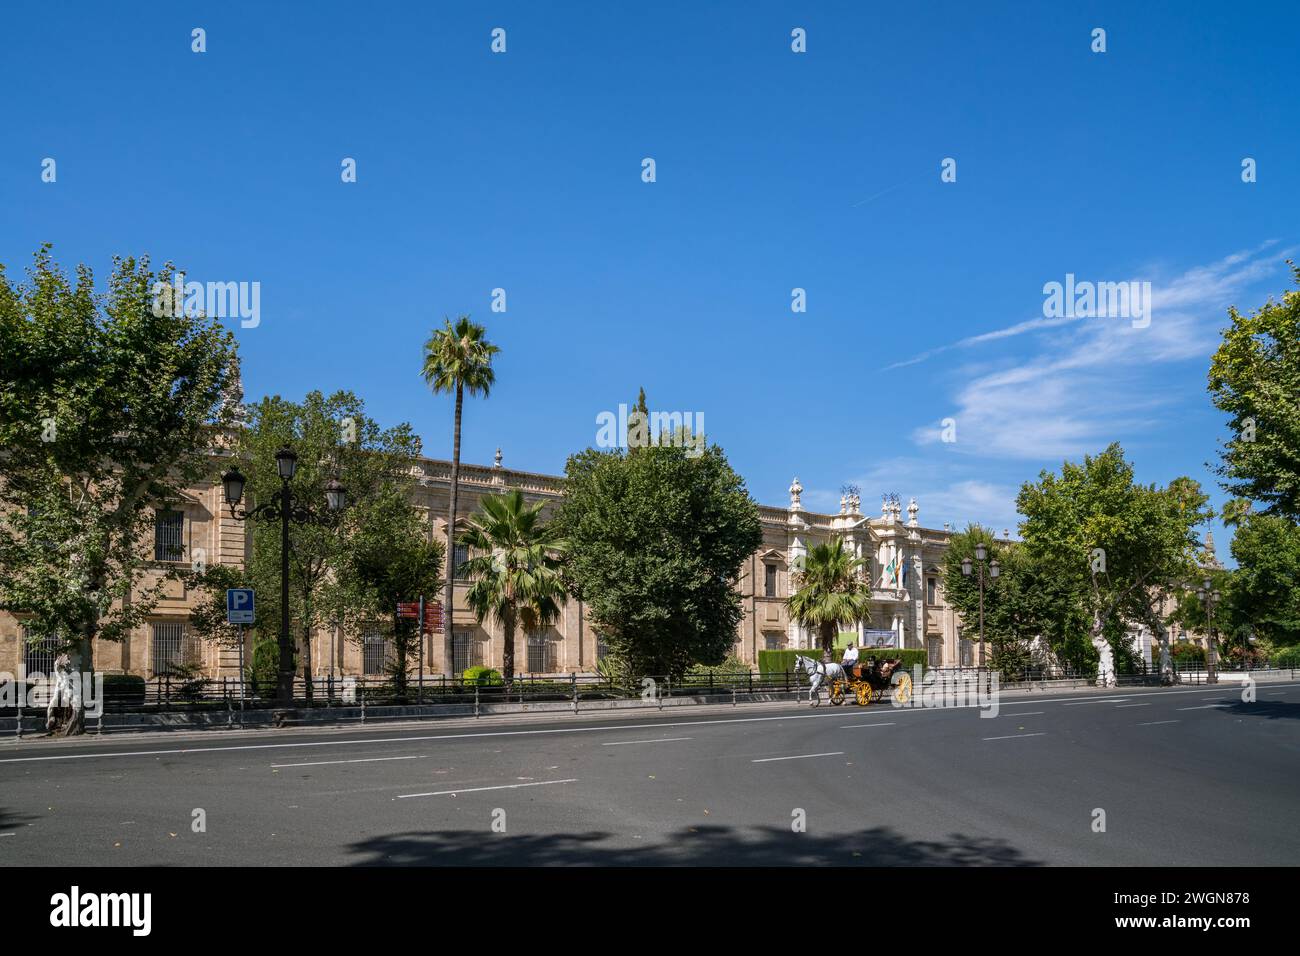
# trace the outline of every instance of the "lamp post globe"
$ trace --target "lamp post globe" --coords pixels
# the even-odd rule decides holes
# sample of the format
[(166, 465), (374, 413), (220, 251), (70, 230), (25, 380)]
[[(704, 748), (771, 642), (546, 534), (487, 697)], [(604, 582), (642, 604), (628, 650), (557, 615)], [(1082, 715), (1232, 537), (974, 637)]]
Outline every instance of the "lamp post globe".
[(284, 446), (275, 453), (275, 458), (279, 475), (285, 481), (292, 480), (296, 472), (297, 455), (290, 447)]
[(343, 484), (334, 477), (326, 485), (325, 491), (328, 507), (331, 512), (341, 512), (345, 506), (346, 500), (346, 490)]
[(224, 497), (227, 504), (233, 506), (242, 500), (246, 479), (236, 466), (232, 466), (232, 468), (223, 474), (222, 479)]

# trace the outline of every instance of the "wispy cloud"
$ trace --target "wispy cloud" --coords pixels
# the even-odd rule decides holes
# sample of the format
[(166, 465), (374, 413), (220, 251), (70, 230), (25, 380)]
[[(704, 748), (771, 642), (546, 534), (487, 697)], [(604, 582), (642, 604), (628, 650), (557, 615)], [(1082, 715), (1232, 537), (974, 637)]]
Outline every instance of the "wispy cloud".
[[(1262, 279), (1277, 274), (1288, 251), (1272, 252), (1274, 241), (1188, 271), (1169, 282), (1153, 286), (1150, 326), (1136, 329), (1127, 319), (1031, 320), (945, 346), (928, 354), (1039, 331), (1038, 351), (970, 368), (957, 368), (954, 375), (963, 380), (955, 395), (956, 442), (951, 446), (956, 452), (1004, 458), (1057, 459), (1095, 451), (1124, 433), (1171, 426), (1168, 407), (1178, 395), (1168, 376), (1154, 375), (1154, 366), (1210, 356), (1232, 296)], [(923, 445), (940, 442), (942, 427), (937, 423), (915, 430), (913, 439)]]

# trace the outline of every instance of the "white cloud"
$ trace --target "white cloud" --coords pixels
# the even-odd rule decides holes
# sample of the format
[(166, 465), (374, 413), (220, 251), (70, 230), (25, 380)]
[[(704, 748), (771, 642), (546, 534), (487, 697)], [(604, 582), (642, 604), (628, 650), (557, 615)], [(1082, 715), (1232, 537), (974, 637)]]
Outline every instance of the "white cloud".
[[(1265, 254), (1273, 242), (1186, 272), (1166, 284), (1153, 285), (1150, 326), (1136, 329), (1128, 319), (1090, 318), (1065, 323), (1061, 320), (1031, 320), (945, 346), (928, 354), (1033, 332), (1043, 332), (1037, 354), (1007, 359), (997, 365), (954, 369), (962, 383), (955, 393), (956, 443), (948, 447), (960, 453), (1006, 458), (1059, 459), (1097, 451), (1123, 433), (1166, 426), (1170, 420), (1167, 409), (1173, 398), (1168, 377), (1154, 374), (1155, 366), (1211, 355), (1233, 294), (1277, 271), (1288, 252)], [(913, 440), (922, 445), (939, 442), (941, 426), (936, 423), (915, 430)]]

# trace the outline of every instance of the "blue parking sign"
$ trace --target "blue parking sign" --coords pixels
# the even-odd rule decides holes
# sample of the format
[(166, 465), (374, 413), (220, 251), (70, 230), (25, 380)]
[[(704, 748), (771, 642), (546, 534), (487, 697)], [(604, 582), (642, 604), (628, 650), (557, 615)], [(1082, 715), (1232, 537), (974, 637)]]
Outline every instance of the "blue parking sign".
[(227, 590), (227, 615), (228, 623), (235, 624), (254, 624), (254, 590), (250, 588), (233, 588)]

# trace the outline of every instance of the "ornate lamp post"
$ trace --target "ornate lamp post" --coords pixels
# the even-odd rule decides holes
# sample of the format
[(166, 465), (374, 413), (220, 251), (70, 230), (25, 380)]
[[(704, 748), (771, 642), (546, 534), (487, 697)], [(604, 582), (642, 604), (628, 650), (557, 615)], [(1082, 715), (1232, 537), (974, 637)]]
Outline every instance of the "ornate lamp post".
[[(335, 478), (331, 478), (325, 488), (327, 512), (315, 511), (293, 494), (290, 483), (296, 473), (297, 455), (287, 445), (276, 452), (277, 470), (282, 482), (281, 488), (266, 502), (255, 507), (251, 511), (236, 507), (242, 499), (246, 480), (235, 465), (222, 476), (224, 496), (232, 517), (238, 520), (279, 521), (281, 525), (281, 617), (279, 637), (279, 666), (276, 697), (281, 706), (293, 706), (294, 644), (290, 631), (289, 598), (289, 523), (329, 525), (336, 521), (346, 502), (345, 487)], [(307, 693), (310, 699), (310, 681)]]
[(1207, 683), (1217, 683), (1217, 652), (1215, 636), (1214, 619), (1215, 609), (1221, 597), (1221, 593), (1217, 589), (1213, 589), (1211, 580), (1206, 577), (1197, 591), (1197, 595), (1206, 609), (1209, 629), (1206, 658)]
[[(987, 548), (983, 542), (979, 542), (976, 547), (975, 556), (978, 563), (979, 613), (979, 636), (980, 646), (979, 665), (982, 669), (985, 664), (984, 609), (985, 565), (987, 554)], [(969, 556), (962, 559), (962, 575), (969, 577), (973, 571), (973, 564)], [(1000, 573), (1000, 565), (995, 558), (988, 566), (988, 573), (990, 578), (997, 578)]]

